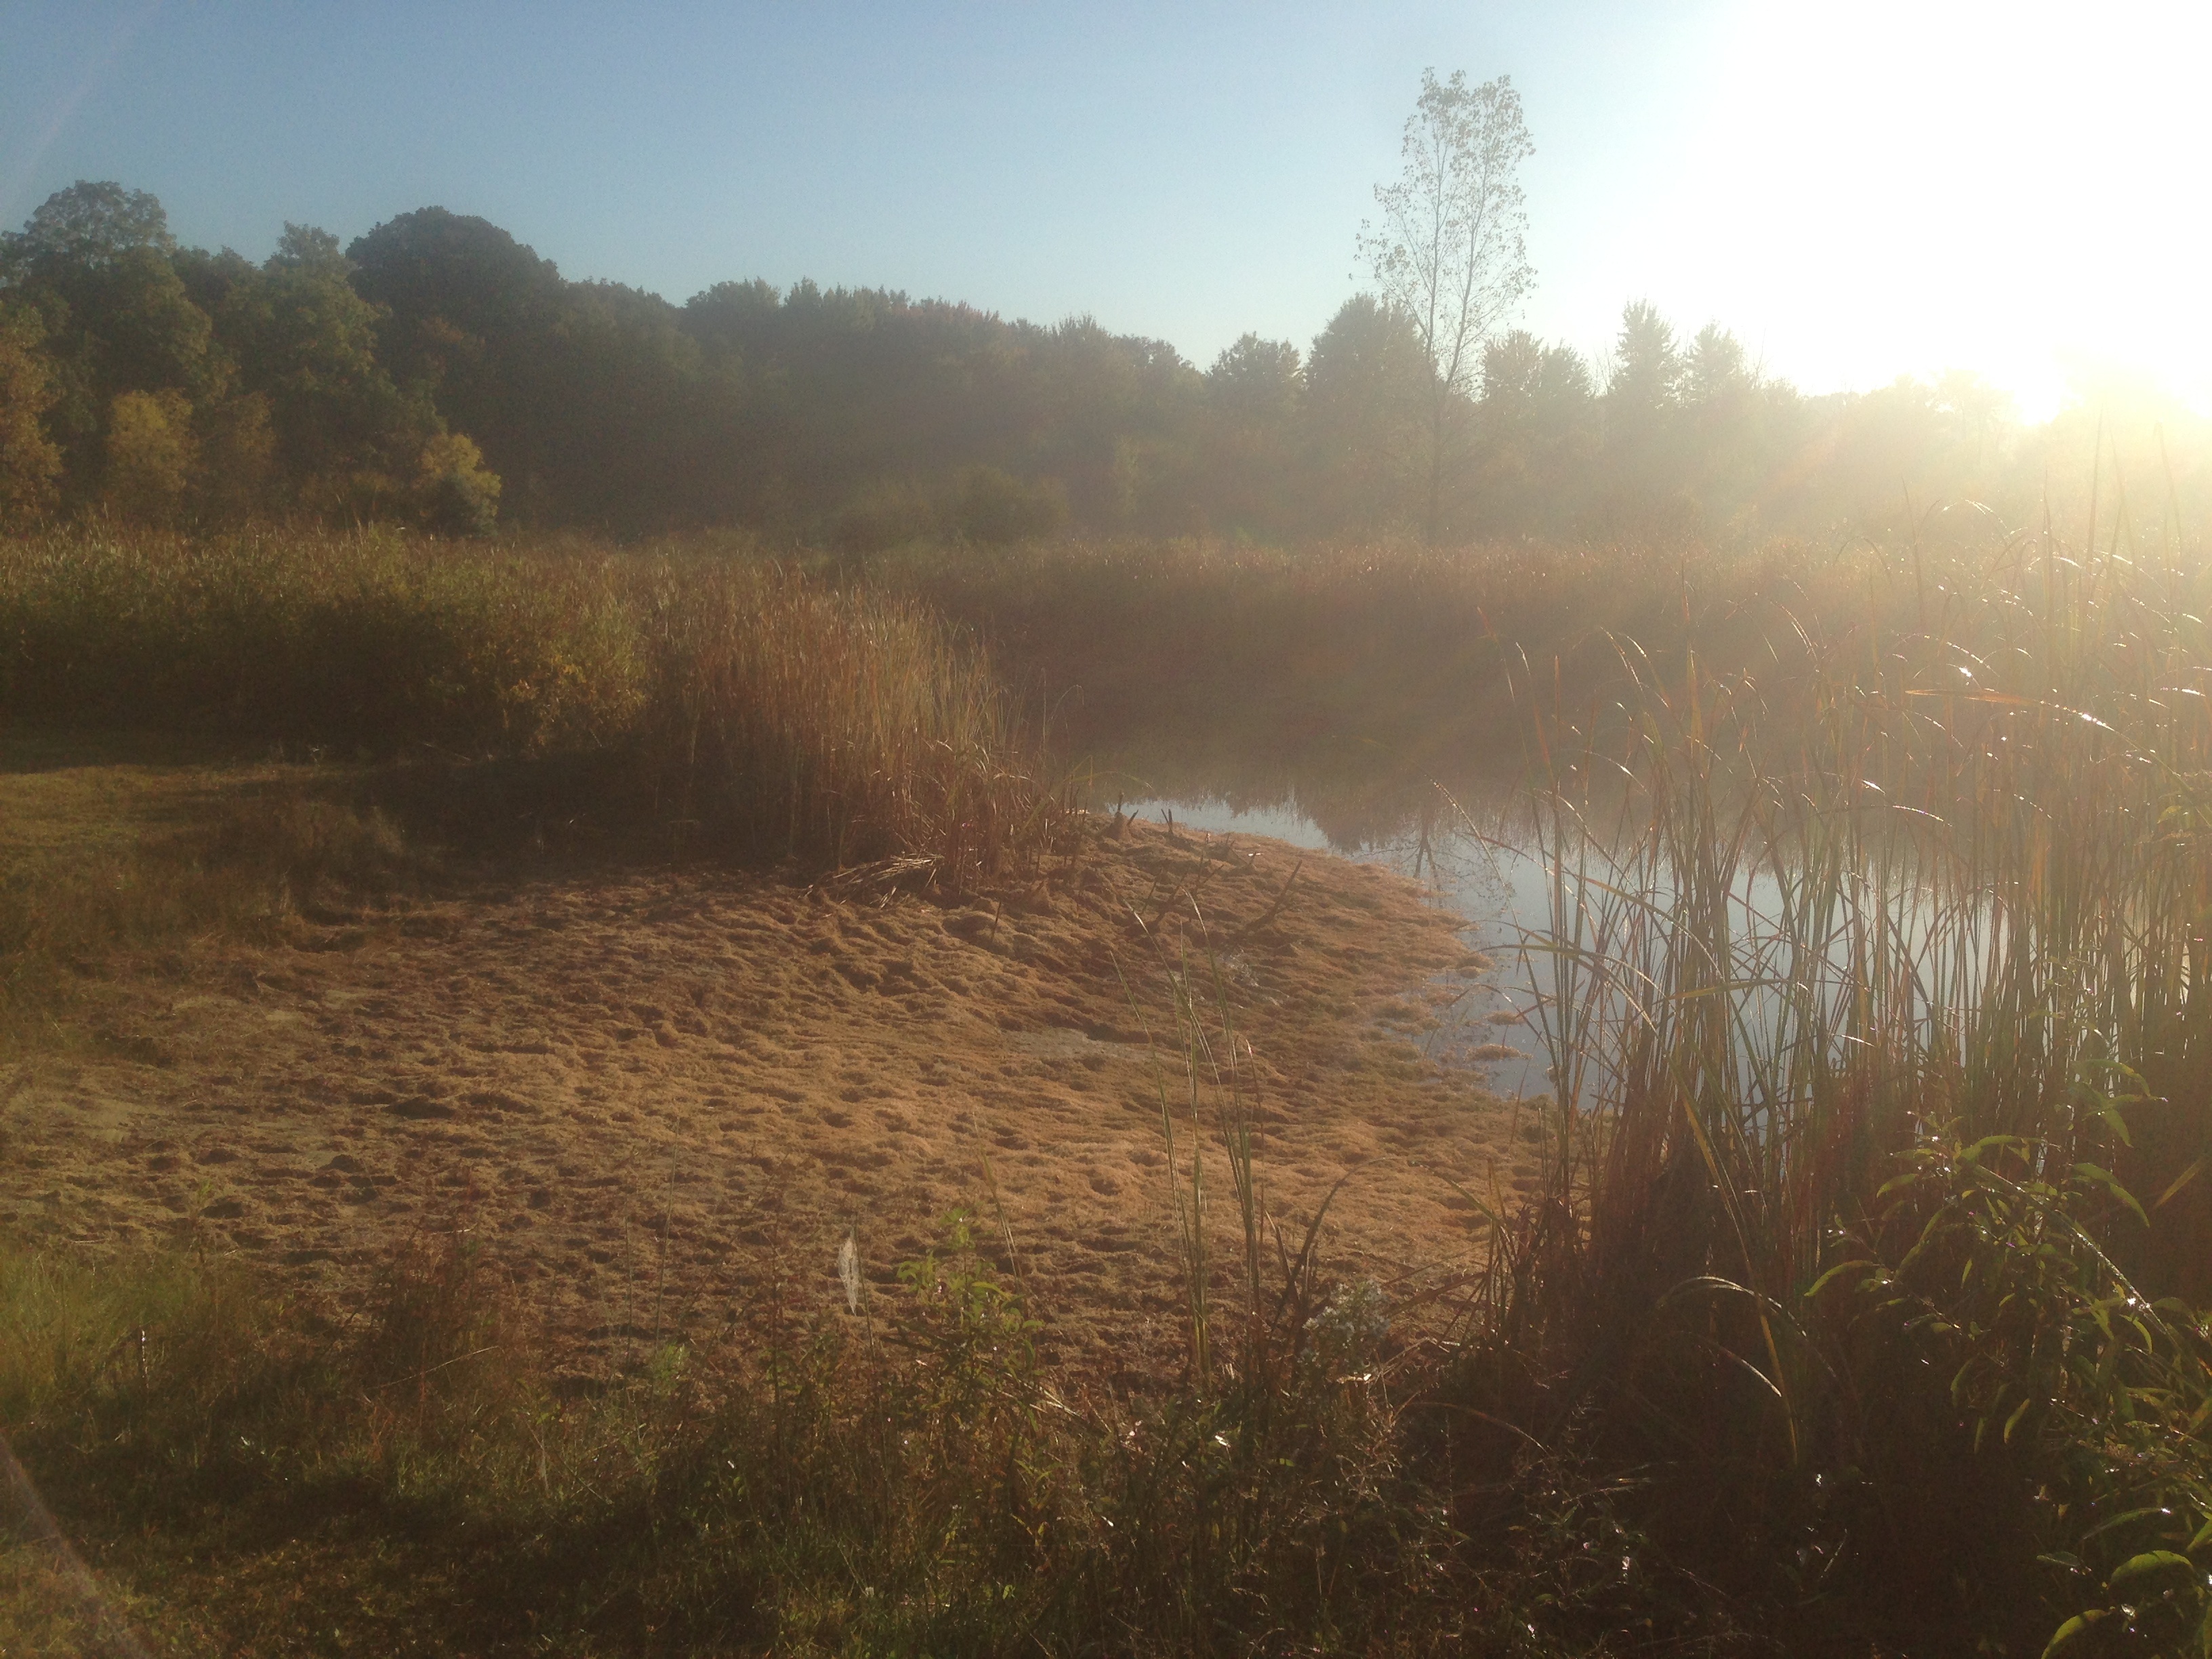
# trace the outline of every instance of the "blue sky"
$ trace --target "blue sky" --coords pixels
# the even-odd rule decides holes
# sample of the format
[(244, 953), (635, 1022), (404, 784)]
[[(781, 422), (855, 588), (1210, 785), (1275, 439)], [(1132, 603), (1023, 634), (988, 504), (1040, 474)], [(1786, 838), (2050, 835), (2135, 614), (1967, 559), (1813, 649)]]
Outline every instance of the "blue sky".
[(1696, 0), (1674, 4), (1115, 5), (374, 4), (0, 0), (0, 224), (18, 224), (47, 193), (78, 178), (112, 178), (160, 195), (185, 240), (265, 255), (288, 219), (354, 236), (396, 213), (432, 203), (491, 218), (575, 276), (611, 277), (681, 299), (724, 277), (886, 285), (1044, 321), (1088, 312), (1111, 328), (1166, 337), (1200, 365), (1247, 328), (1304, 344), (1357, 285), (1353, 242), (1426, 67), (1514, 78), (1538, 151), (1524, 173), (1538, 284), (1523, 321), (1543, 334), (1601, 352), (1626, 299), (1649, 296), (1687, 331), (1715, 318), (1735, 328), (1770, 368), (1817, 392), (1959, 366), (1983, 370), (2039, 413), (2092, 369), (2148, 374), (2199, 404), (2212, 403), (2212, 330), (2199, 319), (2211, 152), (2197, 81), (2212, 44), (2201, 6), (1874, 0), (1839, 6)]

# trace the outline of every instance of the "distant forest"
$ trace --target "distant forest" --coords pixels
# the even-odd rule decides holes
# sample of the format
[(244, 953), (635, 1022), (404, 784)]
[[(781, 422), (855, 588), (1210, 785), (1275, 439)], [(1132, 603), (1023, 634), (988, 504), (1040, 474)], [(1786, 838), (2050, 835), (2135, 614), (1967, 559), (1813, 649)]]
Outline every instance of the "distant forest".
[[(1274, 543), (1399, 534), (1422, 522), (1428, 362), (1409, 324), (1370, 295), (1351, 298), (1305, 349), (1247, 334), (1201, 371), (1163, 341), (1113, 333), (1087, 317), (1044, 326), (890, 290), (725, 282), (678, 305), (616, 283), (571, 280), (499, 227), (434, 207), (399, 216), (352, 241), (289, 224), (266, 262), (179, 246), (155, 197), (109, 183), (80, 183), (53, 195), (0, 245), (0, 518), (88, 514), (187, 526), (265, 518), (399, 519), (456, 534), (508, 524), (634, 533), (736, 525), (860, 553), (930, 535), (988, 544), (1060, 532), (1244, 538)], [(1715, 325), (1684, 338), (1650, 305), (1630, 303), (1607, 362), (1516, 331), (1490, 340), (1474, 394), (1454, 404), (1443, 538), (1750, 539), (1883, 530), (1935, 501), (1987, 501), (2017, 523), (2088, 469), (2090, 410), (2027, 429), (1988, 384), (1967, 374), (1817, 398), (1764, 374), (1732, 334)], [(2205, 475), (2193, 443), (2142, 493), (2192, 520)]]

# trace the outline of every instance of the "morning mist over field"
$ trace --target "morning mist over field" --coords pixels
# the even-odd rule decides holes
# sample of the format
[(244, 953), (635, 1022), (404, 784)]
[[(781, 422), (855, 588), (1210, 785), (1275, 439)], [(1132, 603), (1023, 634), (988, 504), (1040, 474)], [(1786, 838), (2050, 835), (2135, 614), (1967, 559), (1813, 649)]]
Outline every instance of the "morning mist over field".
[(2212, 1652), (2212, 343), (2203, 321), (2205, 18), (2182, 5), (1400, 4), (1349, 6), (0, 4), (0, 1655), (836, 1656), (2161, 1659)]

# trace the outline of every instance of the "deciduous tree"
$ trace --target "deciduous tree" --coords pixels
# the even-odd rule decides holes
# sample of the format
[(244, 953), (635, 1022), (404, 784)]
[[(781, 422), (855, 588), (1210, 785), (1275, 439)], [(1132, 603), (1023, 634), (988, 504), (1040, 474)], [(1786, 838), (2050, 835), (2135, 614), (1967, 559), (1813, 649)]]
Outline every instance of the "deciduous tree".
[(476, 536), (489, 534), (495, 523), (502, 481), (485, 466), (480, 448), (469, 438), (459, 434), (443, 434), (432, 437), (424, 447), (417, 468), (416, 493), (418, 514), (426, 527), (450, 535)]
[(0, 282), (15, 301), (37, 308), (43, 319), (55, 400), (46, 424), (63, 451), (65, 493), (82, 502), (106, 489), (107, 420), (123, 393), (177, 392), (194, 406), (218, 400), (228, 386), (231, 373), (206, 313), (195, 304), (173, 262), (175, 245), (157, 199), (110, 182), (80, 182), (50, 196), (20, 231), (0, 235)]
[(288, 223), (276, 251), (263, 267), (231, 284), (218, 317), (222, 331), (236, 355), (246, 389), (265, 400), (276, 445), (295, 500), (334, 507), (362, 492), (356, 480), (381, 479), (388, 489), (406, 478), (424, 444), (441, 427), (426, 391), (404, 395), (378, 358), (380, 310), (353, 289), (350, 267), (334, 235), (312, 227)]
[(55, 397), (48, 366), (40, 349), (45, 330), (38, 315), (26, 307), (0, 304), (0, 524), (32, 518), (52, 507), (58, 496), (57, 483), (62, 467), (62, 453), (44, 428), (43, 420)]
[(1348, 301), (1313, 342), (1305, 375), (1305, 436), (1309, 457), (1305, 504), (1312, 524), (1331, 531), (1370, 530), (1407, 520), (1413, 494), (1408, 466), (1431, 386), (1421, 340), (1404, 312), (1367, 294)]
[(1427, 532), (1432, 541), (1440, 534), (1444, 487), (1460, 448), (1458, 427), (1480, 371), (1483, 345), (1499, 325), (1516, 313), (1534, 280), (1525, 249), (1525, 204), (1517, 174), (1521, 162), (1534, 153), (1517, 97), (1505, 76), (1470, 88), (1462, 72), (1441, 83), (1431, 70), (1402, 135), (1402, 174), (1396, 183), (1375, 188), (1381, 221), (1364, 226), (1358, 243), (1386, 301), (1409, 318), (1426, 353), (1430, 373), (1426, 428)]

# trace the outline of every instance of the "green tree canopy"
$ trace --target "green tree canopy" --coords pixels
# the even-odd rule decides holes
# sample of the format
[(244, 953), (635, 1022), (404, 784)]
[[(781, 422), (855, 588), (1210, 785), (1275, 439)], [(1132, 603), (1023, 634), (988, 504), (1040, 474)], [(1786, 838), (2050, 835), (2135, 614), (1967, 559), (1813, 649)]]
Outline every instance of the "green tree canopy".
[(0, 272), (11, 299), (38, 310), (45, 325), (44, 345), (54, 398), (46, 422), (63, 454), (64, 498), (80, 502), (95, 498), (100, 487), (106, 429), (118, 398), (130, 392), (177, 392), (191, 405), (219, 398), (228, 386), (231, 365), (216, 344), (211, 321), (186, 289), (172, 259), (174, 244), (158, 200), (110, 182), (80, 182), (48, 198), (21, 231), (0, 237)]
[(135, 252), (145, 250), (167, 256), (176, 249), (163, 207), (151, 193), (128, 190), (112, 181), (80, 181), (50, 196), (33, 214), (21, 231), (0, 234), (0, 275), (12, 285), (34, 282), (41, 277), (111, 269)]
[(411, 472), (423, 443), (441, 428), (427, 395), (404, 396), (378, 358), (380, 310), (354, 289), (350, 265), (334, 235), (312, 227), (288, 223), (276, 251), (258, 272), (231, 285), (220, 315), (223, 337), (237, 358), (245, 389), (267, 400), (283, 467), (295, 496), (305, 502), (333, 505), (357, 490), (390, 489)]

